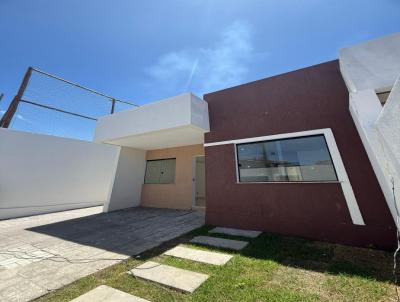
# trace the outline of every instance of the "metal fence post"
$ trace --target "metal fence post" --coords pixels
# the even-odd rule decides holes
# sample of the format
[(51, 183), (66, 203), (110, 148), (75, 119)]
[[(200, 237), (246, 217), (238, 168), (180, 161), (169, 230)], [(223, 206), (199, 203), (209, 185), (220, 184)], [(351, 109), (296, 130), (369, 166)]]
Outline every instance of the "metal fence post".
[(112, 99), (112, 100), (111, 114), (113, 114), (114, 113), (116, 100), (114, 99)]
[(25, 74), (22, 82), (20, 86), (17, 94), (13, 99), (10, 104), (7, 110), (3, 116), (0, 121), (0, 127), (4, 128), (8, 128), (17, 109), (20, 101), (27, 86), (31, 75), (32, 73), (32, 67), (29, 67)]

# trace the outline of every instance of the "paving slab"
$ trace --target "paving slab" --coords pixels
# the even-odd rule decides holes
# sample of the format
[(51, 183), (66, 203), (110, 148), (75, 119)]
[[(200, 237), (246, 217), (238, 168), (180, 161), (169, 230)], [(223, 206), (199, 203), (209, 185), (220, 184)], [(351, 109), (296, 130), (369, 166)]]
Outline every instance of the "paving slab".
[(146, 208), (134, 208), (102, 214), (102, 207), (96, 207), (0, 221), (0, 301), (14, 302), (24, 302), (32, 300), (81, 278), (119, 262), (133, 255), (137, 255), (168, 240), (186, 233), (204, 224), (204, 214), (200, 212)]
[(149, 301), (132, 295), (124, 292), (105, 285), (101, 285), (90, 291), (70, 301), (71, 302), (94, 302), (92, 301), (101, 302), (149, 302)]
[(219, 238), (206, 236), (195, 236), (190, 242), (194, 243), (207, 245), (217, 247), (235, 250), (241, 250), (248, 245), (248, 242), (244, 241), (235, 240)]
[(229, 235), (238, 236), (244, 237), (255, 238), (261, 234), (263, 232), (251, 230), (246, 230), (230, 228), (221, 227), (217, 227), (209, 231), (209, 233), (217, 233)]
[(176, 289), (185, 292), (192, 293), (204, 282), (210, 277), (205, 274), (194, 272), (187, 270), (176, 268), (171, 266), (165, 265), (150, 261), (149, 261), (131, 270), (130, 273), (139, 278), (158, 283), (174, 289)]
[(223, 265), (227, 263), (233, 256), (231, 255), (220, 253), (199, 250), (182, 246), (179, 245), (165, 252), (164, 254), (170, 256), (186, 259), (198, 262), (215, 265)]

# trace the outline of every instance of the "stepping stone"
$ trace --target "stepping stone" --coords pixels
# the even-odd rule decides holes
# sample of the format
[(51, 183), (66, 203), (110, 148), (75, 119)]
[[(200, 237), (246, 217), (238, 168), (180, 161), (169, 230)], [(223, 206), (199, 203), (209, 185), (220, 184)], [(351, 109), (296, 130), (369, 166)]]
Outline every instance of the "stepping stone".
[(204, 282), (210, 277), (205, 274), (194, 272), (187, 270), (176, 268), (171, 266), (165, 265), (150, 261), (149, 261), (135, 268), (130, 271), (136, 277), (161, 284), (174, 289), (180, 290), (184, 292), (192, 293)]
[(231, 255), (220, 253), (199, 250), (182, 246), (177, 246), (165, 252), (164, 254), (170, 256), (186, 259), (213, 265), (223, 265), (227, 263), (233, 256)]
[(71, 302), (94, 302), (92, 301), (101, 302), (149, 302), (149, 301), (129, 294), (113, 288), (105, 285), (101, 285), (90, 291), (72, 300)]
[(190, 242), (194, 243), (207, 245), (217, 247), (235, 250), (240, 250), (247, 246), (249, 242), (243, 241), (235, 240), (219, 238), (206, 236), (195, 236)]
[(209, 231), (209, 233), (217, 233), (229, 235), (246, 237), (253, 238), (255, 238), (261, 234), (262, 232), (259, 231), (247, 230), (236, 229), (232, 228), (217, 227)]

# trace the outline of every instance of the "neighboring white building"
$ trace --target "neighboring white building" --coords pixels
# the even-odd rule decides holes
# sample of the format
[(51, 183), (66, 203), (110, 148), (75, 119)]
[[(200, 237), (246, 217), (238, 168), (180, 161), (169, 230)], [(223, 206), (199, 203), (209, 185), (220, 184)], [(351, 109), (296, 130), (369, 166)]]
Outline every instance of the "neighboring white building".
[(400, 32), (385, 37), (341, 49), (339, 55), (341, 72), (349, 91), (349, 107), (356, 126), (381, 187), (393, 217), (396, 222), (398, 214), (396, 210), (395, 198), (397, 201), (397, 208), (400, 208)]

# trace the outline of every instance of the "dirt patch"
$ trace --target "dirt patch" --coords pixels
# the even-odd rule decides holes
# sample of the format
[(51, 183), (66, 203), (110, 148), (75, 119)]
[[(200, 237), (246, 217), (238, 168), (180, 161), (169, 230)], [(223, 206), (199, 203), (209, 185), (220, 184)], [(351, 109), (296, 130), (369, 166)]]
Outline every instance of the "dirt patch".
[(302, 268), (298, 268), (286, 266), (281, 266), (274, 271), (272, 275), (270, 280), (264, 285), (267, 286), (281, 287), (284, 283), (286, 289), (287, 288), (305, 294), (315, 294), (321, 297), (322, 299), (327, 300), (331, 297), (329, 295), (324, 289), (324, 285), (326, 281), (326, 277), (323, 273), (314, 271), (307, 270)]
[[(318, 296), (318, 301), (352, 301), (396, 301), (395, 296), (395, 289), (393, 285), (385, 284), (378, 287), (375, 283), (361, 278), (355, 280), (354, 278), (343, 276), (344, 277), (333, 276), (328, 273), (319, 272), (291, 266), (281, 266), (273, 272), (271, 277), (263, 286), (280, 289), (284, 284), (284, 288), (292, 290), (302, 294)], [(362, 289), (369, 289), (365, 291)]]

